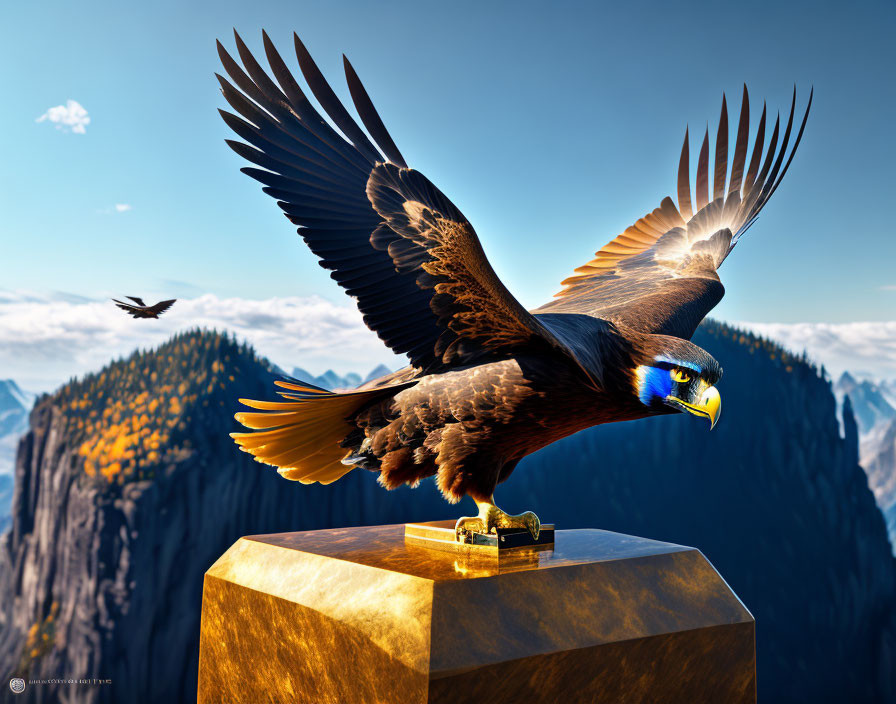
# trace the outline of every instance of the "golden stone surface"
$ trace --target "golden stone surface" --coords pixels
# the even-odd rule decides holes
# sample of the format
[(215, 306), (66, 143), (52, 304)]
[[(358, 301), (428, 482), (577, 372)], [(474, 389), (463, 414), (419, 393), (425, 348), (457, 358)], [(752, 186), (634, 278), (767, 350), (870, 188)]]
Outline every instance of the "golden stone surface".
[(553, 550), (509, 551), (498, 559), (476, 553), (454, 554), (405, 543), (403, 525), (252, 536), (240, 539), (206, 573), (203, 595), (198, 700), (204, 704), (227, 702), (307, 702), (311, 703), (408, 702), (755, 702), (754, 620), (707, 560), (695, 549), (597, 530), (556, 530)]

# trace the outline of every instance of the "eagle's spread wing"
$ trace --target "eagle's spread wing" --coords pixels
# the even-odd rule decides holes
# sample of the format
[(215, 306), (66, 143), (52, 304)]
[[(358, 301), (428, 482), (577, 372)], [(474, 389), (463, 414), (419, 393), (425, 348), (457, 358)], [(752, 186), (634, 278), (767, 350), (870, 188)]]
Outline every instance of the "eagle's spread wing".
[(112, 299), (116, 306), (125, 311), (130, 315), (135, 318), (146, 317), (142, 309), (136, 306), (131, 305), (120, 301), (116, 299)]
[(795, 89), (789, 117), (778, 149), (781, 117), (777, 118), (765, 153), (766, 111), (764, 105), (748, 166), (749, 100), (745, 87), (730, 173), (728, 167), (728, 115), (724, 96), (716, 143), (712, 199), (709, 195), (709, 156), (708, 129), (699, 154), (695, 196), (692, 200), (689, 172), (689, 144), (686, 132), (678, 173), (678, 208), (668, 197), (656, 208), (602, 248), (591, 261), (575, 270), (577, 274), (563, 281), (565, 288), (549, 303), (536, 310), (540, 313), (585, 313), (644, 332), (690, 338), (700, 321), (722, 298), (724, 290), (716, 271), (781, 182), (800, 142), (812, 102), (812, 92), (790, 153), (784, 162), (792, 132), (796, 97)]
[(383, 222), (374, 232), (370, 242), (374, 247), (389, 254), (399, 274), (413, 274), (420, 288), (432, 294), (428, 304), (444, 331), (436, 341), (435, 352), (445, 363), (474, 350), (477, 345), (493, 351), (507, 350), (534, 341), (547, 341), (561, 348), (550, 332), (513, 297), (494, 272), (470, 223), (440, 191), (419, 172), (386, 163), (375, 167), (368, 181), (367, 195)]
[(135, 303), (139, 306), (143, 307), (146, 305), (142, 299), (142, 298), (139, 297), (127, 296), (125, 297), (127, 298)]
[(149, 312), (159, 315), (169, 309), (177, 299), (172, 299), (168, 300), (161, 301), (154, 305), (145, 309)]
[(298, 63), (312, 93), (342, 134), (333, 129), (314, 109), (265, 33), (265, 52), (277, 85), (263, 70), (237, 34), (236, 44), (244, 69), (218, 44), (219, 57), (236, 86), (219, 76), (225, 99), (242, 118), (222, 110), (224, 121), (249, 144), (227, 141), (236, 152), (262, 169), (247, 167), (241, 170), (264, 184), (263, 191), (273, 196), (331, 276), (355, 299), (367, 325), (396, 353), (406, 353), (416, 367), (434, 368), (462, 356), (484, 352), (504, 352), (508, 347), (528, 342), (560, 346), (556, 339), (512, 297), (494, 273), (472, 227), (454, 205), (421, 174), (408, 168), (350, 64), (345, 60), (346, 75), (353, 102), (374, 144), (336, 97), (298, 37), (294, 37)]

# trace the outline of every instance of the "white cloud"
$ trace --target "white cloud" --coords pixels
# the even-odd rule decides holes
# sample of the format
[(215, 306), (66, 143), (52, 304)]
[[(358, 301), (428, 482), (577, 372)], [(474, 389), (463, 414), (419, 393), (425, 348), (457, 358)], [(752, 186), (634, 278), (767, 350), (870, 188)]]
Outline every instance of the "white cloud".
[[(231, 331), (254, 346), (258, 352), (288, 371), (298, 365), (318, 375), (330, 368), (341, 374), (353, 371), (363, 375), (380, 362), (394, 369), (406, 363), (406, 358), (395, 356), (364, 324), (358, 311), (352, 304), (338, 305), (318, 297), (289, 297), (260, 300), (221, 298), (210, 294), (178, 300), (159, 320), (133, 320), (107, 300), (90, 300), (64, 293), (45, 295), (0, 290), (0, 377), (12, 378), (29, 391), (48, 391), (71, 377), (99, 369), (115, 357), (125, 356), (135, 349), (157, 346), (176, 332), (197, 327)], [(836, 376), (844, 370), (881, 378), (896, 378), (896, 321), (834, 324), (822, 323), (733, 323), (772, 339), (797, 353), (804, 351)], [(150, 304), (158, 300), (148, 295), (143, 298)]]
[[(83, 302), (62, 296), (43, 297), (23, 292), (0, 292), (0, 366), (3, 378), (14, 378), (23, 388), (33, 391), (48, 391), (71, 377), (99, 369), (113, 358), (126, 355), (135, 349), (156, 346), (178, 331), (198, 327), (227, 330), (250, 342), (258, 352), (288, 371), (299, 365), (317, 374), (331, 368), (340, 373), (355, 371), (363, 375), (380, 362), (394, 369), (406, 363), (405, 358), (395, 356), (365, 326), (358, 311), (351, 305), (337, 305), (318, 297), (302, 298), (296, 297), (249, 300), (237, 298), (222, 299), (209, 294), (192, 299), (180, 299), (159, 320), (134, 320), (107, 300)], [(145, 296), (148, 304), (156, 302)]]
[(96, 210), (100, 214), (106, 215), (116, 213), (123, 213), (132, 210), (132, 205), (124, 203), (119, 203), (112, 206)]
[(835, 378), (845, 370), (878, 378), (896, 378), (896, 321), (882, 322), (860, 322), (833, 324), (829, 323), (798, 323), (792, 324), (770, 323), (735, 323), (735, 325), (752, 330), (781, 344), (786, 348), (797, 353), (806, 351), (812, 359), (823, 364)]
[(883, 285), (878, 288), (882, 291), (896, 291), (896, 284), (892, 285)]
[(48, 121), (54, 124), (56, 128), (66, 132), (70, 131), (77, 134), (85, 134), (87, 126), (91, 120), (86, 109), (81, 104), (76, 101), (69, 99), (65, 105), (60, 105), (50, 108), (42, 115), (36, 119), (37, 123)]

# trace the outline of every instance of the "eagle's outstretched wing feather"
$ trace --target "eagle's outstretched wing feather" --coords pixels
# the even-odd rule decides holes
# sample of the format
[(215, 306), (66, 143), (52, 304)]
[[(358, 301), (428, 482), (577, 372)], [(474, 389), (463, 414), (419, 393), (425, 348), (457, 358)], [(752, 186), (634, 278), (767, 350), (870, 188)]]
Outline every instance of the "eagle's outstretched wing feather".
[(125, 311), (134, 318), (153, 318), (168, 310), (177, 299), (173, 299), (161, 301), (152, 306), (147, 306), (141, 302), (143, 301), (136, 297), (126, 296), (129, 300), (140, 301), (140, 305), (137, 306), (122, 302), (116, 299), (112, 299), (116, 306)]
[(137, 304), (137, 305), (142, 307), (146, 305), (142, 299), (143, 298), (131, 296), (124, 296), (127, 298)]
[(508, 292), (491, 267), (473, 229), (457, 208), (420, 173), (409, 169), (347, 59), (344, 67), (352, 99), (373, 143), (340, 102), (296, 35), (295, 48), (301, 71), (313, 95), (342, 134), (329, 125), (313, 107), (267, 36), (263, 34), (265, 51), (277, 86), (259, 65), (238, 34), (235, 41), (243, 65), (242, 69), (218, 42), (220, 59), (236, 86), (219, 76), (224, 97), (240, 116), (221, 110), (224, 120), (246, 143), (227, 141), (236, 152), (262, 169), (248, 167), (241, 170), (264, 184), (263, 190), (275, 199), (331, 276), (355, 299), (367, 325), (396, 353), (407, 353), (415, 367), (432, 369), (458, 359), (484, 353), (504, 354), (511, 347), (529, 343), (562, 346), (553, 335)]
[(152, 306), (146, 308), (147, 311), (158, 315), (168, 310), (173, 304), (178, 299), (171, 299), (167, 300), (161, 301)]
[(724, 290), (716, 271), (781, 182), (800, 142), (812, 102), (812, 92), (793, 145), (785, 161), (792, 132), (796, 99), (796, 89), (779, 150), (780, 117), (776, 120), (767, 149), (764, 145), (767, 112), (763, 109), (748, 167), (746, 163), (749, 126), (749, 97), (745, 86), (729, 181), (728, 176), (728, 115), (724, 97), (716, 142), (712, 199), (709, 195), (709, 137), (707, 129), (699, 154), (695, 188), (692, 199), (689, 174), (689, 139), (686, 131), (678, 173), (678, 208), (669, 197), (664, 199), (659, 207), (636, 222), (597, 252), (594, 259), (575, 270), (576, 274), (563, 281), (565, 288), (549, 303), (537, 309), (536, 313), (584, 313), (648, 333), (659, 333), (689, 338), (705, 315), (721, 300)]
[(141, 309), (135, 306), (120, 301), (116, 299), (112, 299), (116, 306), (125, 311), (130, 315), (135, 318), (143, 317), (143, 313)]
[(376, 165), (368, 182), (367, 195), (384, 222), (370, 238), (374, 247), (388, 253), (399, 273), (413, 273), (420, 288), (433, 293), (428, 305), (445, 331), (436, 342), (435, 353), (446, 363), (471, 352), (470, 346), (483, 348), (496, 352), (512, 350), (526, 344), (546, 342), (562, 350), (567, 351), (551, 333), (512, 296), (492, 269), (472, 226), (454, 205), (420, 172), (386, 163)]

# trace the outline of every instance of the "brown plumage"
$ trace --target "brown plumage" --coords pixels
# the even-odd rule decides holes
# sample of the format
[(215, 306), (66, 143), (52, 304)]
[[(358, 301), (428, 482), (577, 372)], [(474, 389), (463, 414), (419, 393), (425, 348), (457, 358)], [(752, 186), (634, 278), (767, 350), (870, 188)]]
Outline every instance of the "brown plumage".
[(716, 422), (720, 404), (714, 385), (722, 373), (717, 361), (687, 339), (724, 292), (716, 271), (778, 185), (802, 136), (808, 108), (791, 147), (794, 105), (778, 149), (779, 120), (766, 150), (764, 109), (748, 166), (749, 104), (745, 87), (730, 175), (728, 166), (727, 105), (723, 98), (710, 194), (708, 131), (700, 151), (695, 194), (691, 194), (687, 132), (679, 168), (678, 207), (669, 198), (605, 246), (569, 279), (553, 302), (528, 312), (497, 278), (469, 221), (426, 177), (408, 167), (347, 59), (344, 63), (351, 96), (368, 135), (358, 126), (324, 79), (300, 40), (295, 36), (296, 56), (311, 92), (340, 132), (319, 116), (265, 33), (264, 47), (275, 84), (236, 34), (236, 44), (243, 68), (218, 43), (219, 56), (233, 83), (219, 75), (224, 97), (240, 116), (222, 110), (224, 120), (245, 142), (227, 142), (237, 153), (261, 168), (243, 167), (275, 199), (324, 267), (357, 303), (367, 325), (395, 352), (408, 354), (411, 366), (346, 393), (331, 393), (293, 380), (277, 382), (285, 401), (242, 401), (258, 412), (239, 413), (236, 419), (255, 432), (232, 434), (241, 447), (292, 480), (329, 483), (356, 467), (377, 471), (385, 488), (415, 483), (432, 474), (449, 502), (468, 494), (481, 503), (489, 502), (496, 484), (506, 479), (523, 456), (587, 426), (685, 410)]
[(122, 302), (116, 299), (112, 299), (116, 306), (125, 311), (134, 318), (149, 318), (156, 319), (176, 302), (176, 299), (164, 300), (152, 306), (147, 306), (141, 298), (129, 296), (124, 296), (135, 303), (135, 305)]

